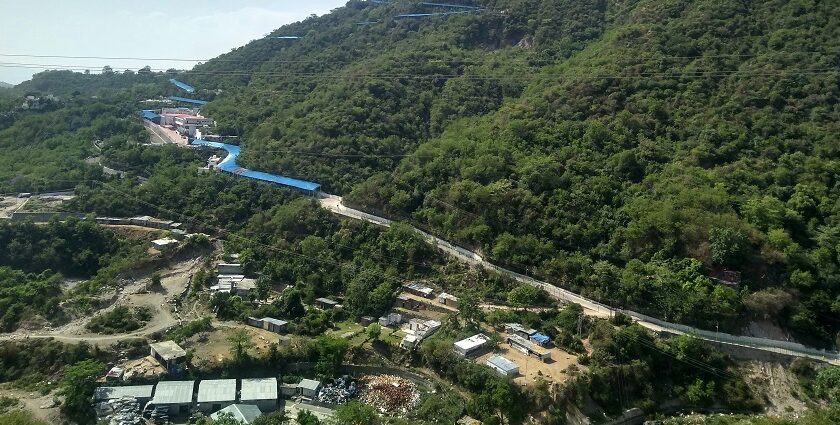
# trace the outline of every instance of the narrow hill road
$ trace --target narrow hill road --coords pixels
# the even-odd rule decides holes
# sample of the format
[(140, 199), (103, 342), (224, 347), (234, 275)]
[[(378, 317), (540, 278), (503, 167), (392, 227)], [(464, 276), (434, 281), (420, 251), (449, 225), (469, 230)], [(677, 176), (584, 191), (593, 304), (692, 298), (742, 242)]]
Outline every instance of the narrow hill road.
[[(478, 254), (418, 229), (413, 229), (429, 243), (459, 261), (506, 275), (520, 282), (544, 289), (550, 295), (556, 299), (581, 305), (588, 316), (607, 317), (620, 313), (630, 316), (640, 325), (650, 330), (680, 335), (685, 334), (716, 343), (745, 347), (757, 350), (798, 357), (805, 357), (830, 363), (840, 366), (840, 354), (804, 346), (794, 342), (728, 334), (721, 332), (710, 331), (664, 321), (632, 311), (614, 308), (543, 281), (509, 270), (486, 261)], [(336, 214), (346, 217), (365, 221), (389, 228), (394, 221), (345, 206), (341, 197), (324, 193), (319, 201), (322, 207)]]

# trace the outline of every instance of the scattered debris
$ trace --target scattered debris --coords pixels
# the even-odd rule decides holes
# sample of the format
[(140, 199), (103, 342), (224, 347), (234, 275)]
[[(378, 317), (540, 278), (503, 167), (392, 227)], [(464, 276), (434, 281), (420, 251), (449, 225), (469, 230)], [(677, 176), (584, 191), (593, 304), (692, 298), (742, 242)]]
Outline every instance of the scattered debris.
[(406, 379), (390, 375), (377, 375), (360, 379), (359, 392), (359, 397), (361, 401), (377, 409), (382, 413), (391, 414), (405, 414), (413, 410), (419, 403), (420, 395), (414, 383)]
[(357, 385), (348, 375), (344, 375), (321, 389), (318, 394), (317, 399), (319, 402), (331, 404), (344, 404), (356, 397), (358, 392)]
[(121, 397), (123, 398), (113, 399), (99, 403), (95, 406), (98, 417), (108, 420), (107, 424), (114, 425), (139, 425), (144, 423), (141, 415), (139, 403), (136, 398), (130, 397)]

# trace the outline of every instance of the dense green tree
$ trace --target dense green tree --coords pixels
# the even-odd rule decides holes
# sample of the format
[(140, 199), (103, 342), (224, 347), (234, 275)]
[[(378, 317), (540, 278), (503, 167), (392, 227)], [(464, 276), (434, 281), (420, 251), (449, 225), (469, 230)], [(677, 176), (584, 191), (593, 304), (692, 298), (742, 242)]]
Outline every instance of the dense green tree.
[(61, 382), (61, 392), (64, 397), (64, 402), (61, 407), (62, 413), (71, 420), (78, 423), (93, 423), (95, 418), (92, 406), (90, 402), (97, 384), (96, 383), (97, 379), (102, 376), (105, 370), (105, 365), (99, 361), (93, 360), (83, 360), (65, 368)]

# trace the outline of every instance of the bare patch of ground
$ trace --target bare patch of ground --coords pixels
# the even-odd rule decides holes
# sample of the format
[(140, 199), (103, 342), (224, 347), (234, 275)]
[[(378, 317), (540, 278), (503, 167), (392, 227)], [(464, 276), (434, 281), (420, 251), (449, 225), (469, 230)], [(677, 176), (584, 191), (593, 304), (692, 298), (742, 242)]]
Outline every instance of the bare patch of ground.
[(213, 331), (197, 335), (190, 338), (182, 344), (185, 349), (194, 349), (192, 363), (197, 366), (221, 363), (232, 357), (231, 351), (232, 345), (229, 340), (230, 336), (238, 330), (243, 329), (250, 335), (253, 346), (248, 353), (252, 355), (260, 355), (266, 353), (271, 345), (278, 343), (281, 339), (281, 335), (261, 329), (237, 323), (227, 322), (214, 324), (215, 328)]
[(5, 396), (19, 400), (20, 405), (16, 408), (31, 412), (36, 418), (49, 423), (61, 423), (59, 407), (54, 401), (55, 395), (51, 394), (44, 395), (37, 393), (27, 392), (10, 388), (2, 388), (0, 391), (0, 396)]
[(495, 355), (501, 355), (517, 364), (519, 368), (520, 375), (513, 380), (520, 385), (534, 384), (540, 378), (550, 383), (564, 383), (569, 377), (568, 368), (572, 365), (581, 368), (577, 361), (577, 356), (555, 348), (549, 350), (552, 358), (546, 362), (544, 362), (534, 357), (528, 356), (506, 344), (502, 343), (494, 352), (485, 354), (476, 359), (477, 363), (484, 364), (487, 359)]
[(797, 378), (786, 362), (753, 361), (743, 362), (744, 378), (757, 397), (761, 398), (766, 405), (765, 412), (772, 415), (789, 415), (807, 410), (807, 404), (802, 400), (807, 397), (803, 392)]
[(23, 206), (29, 198), (4, 197), (0, 202), (0, 218), (7, 218), (11, 217), (11, 214)]

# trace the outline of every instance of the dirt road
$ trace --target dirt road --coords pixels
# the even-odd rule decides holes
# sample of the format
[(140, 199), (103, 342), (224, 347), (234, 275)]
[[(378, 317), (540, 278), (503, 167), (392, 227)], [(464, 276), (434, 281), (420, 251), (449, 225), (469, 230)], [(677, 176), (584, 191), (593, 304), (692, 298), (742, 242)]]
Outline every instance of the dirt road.
[(89, 317), (73, 321), (58, 328), (35, 332), (19, 331), (7, 334), (0, 334), (0, 341), (17, 340), (24, 340), (30, 338), (52, 338), (59, 341), (69, 343), (76, 343), (84, 341), (92, 344), (105, 345), (110, 345), (122, 340), (145, 338), (154, 333), (166, 330), (179, 324), (187, 318), (176, 312), (170, 302), (183, 292), (188, 284), (190, 275), (199, 269), (202, 259), (192, 259), (178, 263), (163, 271), (161, 280), (162, 288), (156, 292), (146, 292), (145, 289), (150, 281), (150, 277), (138, 280), (120, 290), (117, 294), (115, 302), (106, 308), (100, 310), (99, 314), (108, 312), (119, 306), (142, 307), (149, 307), (153, 313), (152, 319), (140, 329), (129, 333), (106, 335), (92, 333), (86, 329)]

